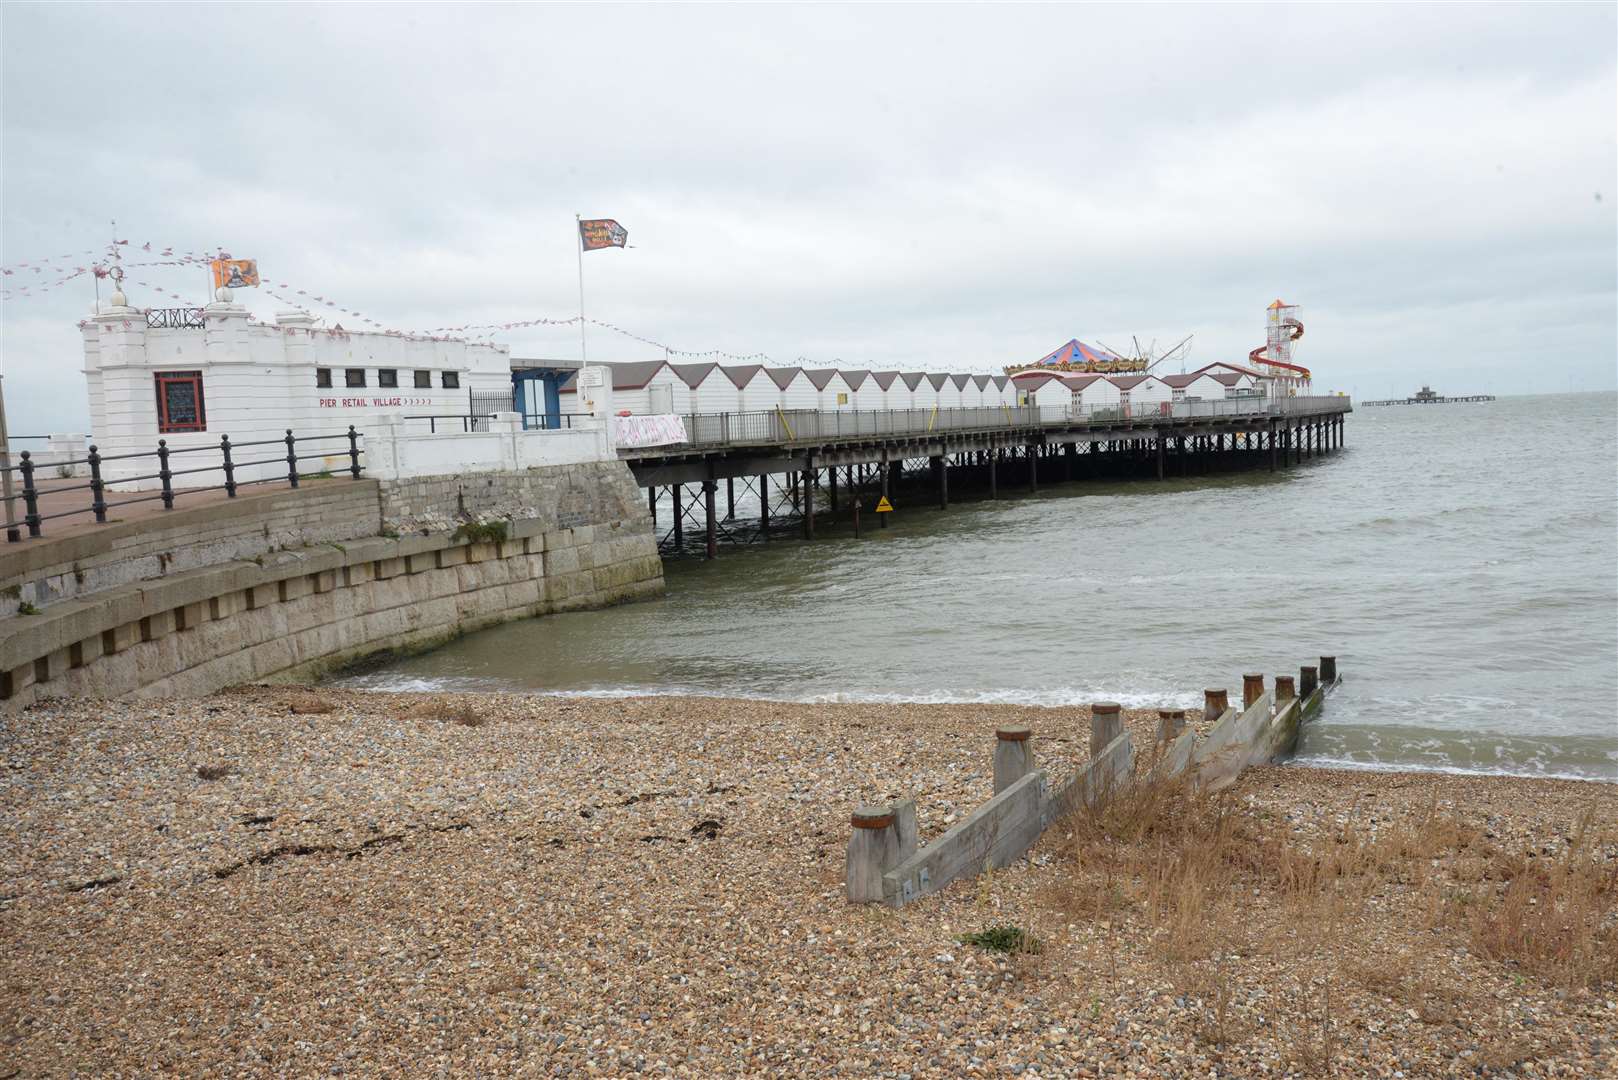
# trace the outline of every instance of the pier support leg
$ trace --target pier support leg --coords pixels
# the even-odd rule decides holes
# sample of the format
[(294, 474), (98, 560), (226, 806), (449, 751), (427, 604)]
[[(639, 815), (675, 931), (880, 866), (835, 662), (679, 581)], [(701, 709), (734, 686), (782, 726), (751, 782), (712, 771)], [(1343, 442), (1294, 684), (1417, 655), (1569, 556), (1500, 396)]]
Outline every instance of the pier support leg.
[(654, 484), (648, 488), (648, 508), (652, 523), (655, 531), (657, 523), (657, 486)]
[(1074, 479), (1074, 464), (1076, 456), (1076, 444), (1070, 442), (1063, 445), (1062, 453), (1064, 460), (1064, 480), (1071, 483)]
[(803, 471), (801, 484), (803, 491), (803, 534), (805, 539), (814, 539), (814, 497), (813, 493), (815, 472), (812, 468), (807, 468)]
[(794, 513), (801, 513), (800, 494), (800, 476), (798, 470), (791, 470), (788, 475), (789, 494)]
[(1277, 471), (1278, 465), (1278, 455), (1277, 430), (1273, 424), (1268, 431), (1269, 451), (1269, 471), (1273, 472)]
[(735, 516), (735, 497), (734, 478), (726, 478), (727, 504), (727, 511), (725, 521), (734, 520)]
[(673, 534), (676, 550), (683, 550), (683, 534), (684, 516), (682, 503), (683, 499), (683, 484), (676, 484), (671, 486), (673, 517)]
[(987, 460), (989, 495), (991, 500), (997, 500), (997, 461), (1000, 455), (1000, 450), (996, 448), (987, 452)]
[(711, 560), (717, 556), (716, 501), (717, 482), (711, 478), (703, 482), (705, 518), (705, 558)]
[(828, 469), (829, 512), (835, 516), (838, 509), (838, 470), (835, 465)]
[(758, 475), (758, 482), (760, 505), (760, 528), (761, 538), (767, 541), (769, 532), (770, 506), (770, 497), (768, 473)]
[(944, 510), (948, 505), (948, 482), (947, 477), (948, 463), (947, 456), (939, 455), (931, 458), (930, 463), (934, 476), (939, 508)]
[(1037, 449), (1034, 444), (1029, 444), (1026, 449), (1028, 461), (1028, 481), (1030, 491), (1038, 491), (1038, 460)]
[(1160, 481), (1164, 479), (1165, 452), (1166, 435), (1160, 430), (1155, 441), (1156, 445), (1156, 478)]
[[(889, 492), (890, 464), (887, 460), (887, 451), (883, 450), (883, 461), (877, 466), (879, 476), (881, 496), (887, 499)], [(879, 527), (884, 529), (888, 527), (888, 518), (892, 515), (889, 513), (878, 513)]]

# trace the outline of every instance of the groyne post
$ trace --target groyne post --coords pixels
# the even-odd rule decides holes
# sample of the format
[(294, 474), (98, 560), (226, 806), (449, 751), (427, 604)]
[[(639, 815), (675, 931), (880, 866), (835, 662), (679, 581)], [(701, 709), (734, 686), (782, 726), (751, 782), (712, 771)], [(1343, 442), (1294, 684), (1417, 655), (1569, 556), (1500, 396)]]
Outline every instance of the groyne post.
[(914, 854), (918, 839), (917, 820), (914, 800), (904, 800), (885, 806), (860, 806), (851, 815), (852, 833), (847, 851), (846, 872), (847, 897), (850, 902), (879, 902), (883, 900), (883, 874)]
[(1319, 676), (1322, 682), (1329, 686), (1337, 682), (1336, 658), (1332, 656), (1321, 656), (1319, 660)]
[(1203, 717), (1204, 723), (1214, 723), (1229, 709), (1228, 698), (1228, 691), (1224, 689), (1211, 689), (1205, 689), (1205, 703)]
[(1275, 680), (1275, 698), (1277, 706), (1282, 706), (1296, 697), (1295, 681), (1293, 676), (1287, 675), (1276, 675)]
[(1306, 699), (1318, 688), (1318, 670), (1316, 666), (1301, 666), (1298, 684), (1298, 691), (1300, 696)]
[(1250, 708), (1264, 694), (1264, 677), (1262, 673), (1248, 673), (1243, 675), (1243, 707), (1244, 711)]
[(1089, 751), (1091, 760), (1097, 759), (1110, 743), (1122, 733), (1123, 729), (1120, 704), (1112, 702), (1098, 702), (1091, 705), (1091, 731)]
[(996, 796), (1034, 769), (1033, 745), (1031, 739), (1031, 729), (1025, 726), (1003, 726), (996, 729), (996, 740), (993, 758), (993, 791)]
[(1186, 722), (1186, 709), (1158, 709), (1157, 743), (1166, 744), (1173, 742), (1184, 731)]

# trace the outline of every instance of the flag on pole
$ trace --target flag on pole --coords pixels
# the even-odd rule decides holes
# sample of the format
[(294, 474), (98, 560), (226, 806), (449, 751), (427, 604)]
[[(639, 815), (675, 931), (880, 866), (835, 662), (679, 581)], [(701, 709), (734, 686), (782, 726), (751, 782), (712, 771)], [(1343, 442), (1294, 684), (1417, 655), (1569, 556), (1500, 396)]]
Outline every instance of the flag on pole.
[(211, 260), (211, 265), (215, 287), (228, 287), (232, 288), (255, 287), (260, 284), (256, 260), (219, 258)]
[(616, 221), (611, 219), (580, 219), (579, 226), (583, 251), (589, 251), (614, 246), (622, 248), (627, 245), (627, 230)]

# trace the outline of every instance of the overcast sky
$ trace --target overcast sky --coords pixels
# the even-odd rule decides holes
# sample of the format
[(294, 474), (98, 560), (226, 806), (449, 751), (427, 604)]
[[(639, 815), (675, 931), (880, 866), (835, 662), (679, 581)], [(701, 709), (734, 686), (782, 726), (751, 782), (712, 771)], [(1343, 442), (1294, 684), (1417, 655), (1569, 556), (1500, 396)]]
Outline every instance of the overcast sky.
[[(873, 368), (987, 370), (1034, 359), (1073, 336), (1118, 346), (1196, 334), (1192, 361), (1239, 360), (1262, 341), (1263, 309), (1276, 296), (1297, 304), (1308, 331), (1297, 352), (1322, 389), (1402, 396), (1424, 382), (1453, 393), (1612, 389), (1618, 381), (1618, 25), (1613, 4), (1507, 6), (761, 7), (3, 5), (3, 265), (106, 245), (113, 217), (127, 240), (257, 258), (263, 274), (399, 329), (570, 316), (579, 309), (573, 214), (618, 218), (634, 247), (585, 255), (587, 312), (668, 345)], [(13, 433), (83, 429), (87, 421), (77, 329), (95, 294), (87, 277), (56, 291), (4, 302), (3, 371)], [(129, 300), (144, 307), (205, 300), (205, 270), (130, 271)], [(578, 356), (574, 329), (502, 334), (517, 356)], [(593, 330), (592, 359), (660, 357), (657, 348)], [(245, 301), (266, 319), (283, 305), (259, 291)]]

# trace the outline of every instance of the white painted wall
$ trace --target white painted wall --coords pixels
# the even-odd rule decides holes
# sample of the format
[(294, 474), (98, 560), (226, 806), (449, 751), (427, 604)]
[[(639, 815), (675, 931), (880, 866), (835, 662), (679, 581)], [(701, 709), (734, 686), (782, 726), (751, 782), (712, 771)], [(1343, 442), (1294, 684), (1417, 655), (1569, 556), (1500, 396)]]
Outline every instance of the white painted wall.
[(762, 368), (741, 388), (740, 401), (740, 411), (772, 411), (782, 405), (782, 393), (776, 384)]
[(1115, 384), (1104, 378), (1095, 378), (1082, 387), (1072, 390), (1072, 403), (1078, 413), (1087, 412), (1102, 408), (1114, 408), (1120, 404), (1120, 390)]
[(724, 413), (740, 411), (741, 407), (740, 391), (721, 367), (714, 367), (694, 390), (692, 413)]
[(401, 418), (402, 414), (377, 419), (367, 440), (367, 475), (380, 479), (406, 479), (414, 477), (515, 471), (536, 467), (613, 460), (616, 456), (608, 446), (605, 423), (592, 421), (576, 428), (522, 430), (519, 414), (509, 413), (491, 423), (491, 432), (423, 434)]
[[(916, 409), (930, 410), (938, 405), (939, 395), (928, 380), (923, 376), (911, 392), (911, 400), (908, 407)], [(895, 387), (901, 386), (901, 382), (895, 382)]]
[[(143, 310), (111, 307), (83, 322), (85, 371), (95, 440), (103, 455), (154, 452), (161, 437), (172, 450), (217, 445), (224, 434), (239, 448), (235, 461), (285, 457), (285, 445), (248, 446), (258, 441), (282, 439), (289, 427), (303, 440), (299, 453), (332, 452), (298, 464), (302, 473), (347, 467), (347, 439), (313, 440), (313, 436), (345, 433), (350, 424), (367, 436), (383, 415), (466, 415), (470, 392), (511, 391), (510, 355), (505, 347), (373, 333), (349, 333), (317, 328), (307, 315), (283, 314), (274, 325), (251, 322), (242, 306), (219, 302), (205, 308), (206, 329), (150, 329)], [(155, 374), (176, 371), (200, 371), (202, 376), (205, 431), (159, 432)], [(151, 458), (108, 462), (102, 472), (109, 481), (154, 471)], [(284, 460), (238, 469), (238, 482), (285, 473)], [(199, 486), (222, 483), (222, 475), (207, 473), (175, 478), (179, 485)], [(365, 372), (365, 387), (347, 388), (344, 373), (349, 367)], [(379, 387), (378, 369), (396, 370), (399, 387)], [(430, 371), (431, 387), (418, 389), (413, 386), (415, 370)], [(316, 387), (316, 371), (331, 370), (333, 387)], [(454, 372), (461, 386), (449, 389), (442, 386), (444, 372)]]

